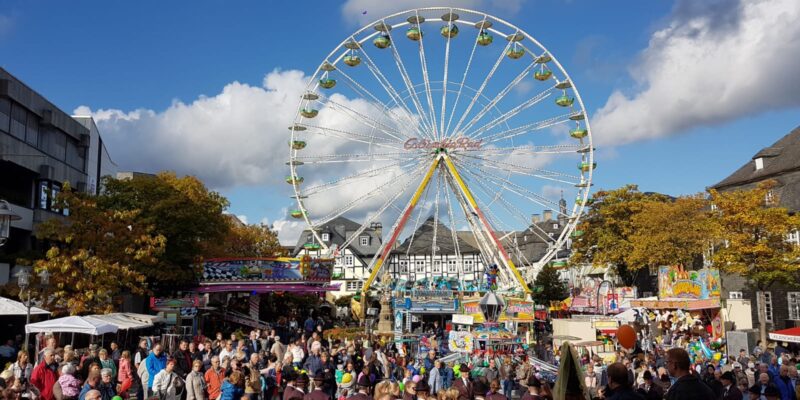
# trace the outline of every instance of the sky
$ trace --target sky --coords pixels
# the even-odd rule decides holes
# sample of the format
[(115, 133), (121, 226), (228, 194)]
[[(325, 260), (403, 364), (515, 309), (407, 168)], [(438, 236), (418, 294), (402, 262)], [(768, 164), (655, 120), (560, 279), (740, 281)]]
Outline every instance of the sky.
[[(119, 169), (152, 172), (165, 169), (197, 176), (231, 200), (230, 212), (251, 223), (266, 222), (278, 229), (283, 242), (293, 243), (304, 225), (288, 218), (290, 187), (282, 182), (286, 174), (288, 127), (294, 121), (300, 95), (326, 55), (359, 28), (393, 12), (425, 6), (455, 6), (479, 10), (508, 21), (537, 39), (556, 57), (578, 88), (591, 122), (597, 169), (593, 177), (594, 190), (637, 183), (641, 190), (678, 195), (700, 192), (729, 175), (761, 150), (800, 125), (800, 24), (800, 3), (795, 0), (619, 1), (571, 0), (445, 0), (438, 2), (411, 0), (380, 1), (366, 0), (292, 2), (280, 1), (209, 1), (65, 2), (34, 0), (0, 0), (0, 65), (68, 113), (93, 116)], [(355, 108), (359, 100), (350, 96), (347, 102)]]

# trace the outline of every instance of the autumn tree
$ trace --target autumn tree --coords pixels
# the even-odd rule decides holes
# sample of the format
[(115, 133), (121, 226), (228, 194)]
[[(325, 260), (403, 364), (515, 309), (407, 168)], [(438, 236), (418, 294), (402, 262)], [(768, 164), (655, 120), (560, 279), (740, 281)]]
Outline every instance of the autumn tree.
[(561, 301), (568, 297), (568, 289), (565, 283), (561, 279), (557, 270), (547, 263), (537, 275), (532, 285), (528, 285), (533, 288), (532, 299), (538, 304), (549, 306), (551, 301)]
[[(770, 191), (776, 184), (772, 181), (767, 181), (750, 190), (721, 192), (709, 190), (711, 201), (715, 209), (713, 220), (718, 243), (712, 256), (714, 264), (722, 271), (742, 276), (759, 292), (769, 290), (771, 286), (777, 283), (797, 285), (800, 269), (800, 247), (787, 241), (787, 234), (800, 228), (800, 214), (791, 215), (785, 208), (773, 206), (779, 201)], [(758, 318), (761, 340), (766, 344), (766, 315), (763, 307), (758, 307)], [(768, 193), (771, 199), (767, 205)]]
[(639, 211), (631, 217), (633, 231), (629, 238), (631, 244), (630, 251), (626, 259), (630, 265), (653, 267), (665, 265), (682, 265), (690, 268), (697, 261), (702, 259), (703, 255), (712, 245), (713, 231), (709, 210), (709, 202), (703, 194), (679, 197), (673, 201), (649, 201), (641, 203)]
[(44, 306), (58, 313), (68, 313), (74, 315), (91, 312), (102, 313), (111, 312), (120, 300), (119, 295), (126, 293), (143, 294), (147, 292), (145, 276), (141, 271), (158, 263), (159, 256), (163, 253), (166, 241), (164, 236), (153, 233), (152, 226), (141, 222), (137, 210), (129, 211), (105, 210), (98, 207), (98, 198), (72, 191), (68, 184), (57, 198), (58, 205), (69, 210), (69, 217), (65, 220), (57, 218), (48, 220), (38, 227), (37, 238), (53, 244), (47, 252), (46, 257), (35, 262), (34, 269), (37, 274), (46, 271), (50, 274), (49, 293), (43, 296)]
[(268, 226), (263, 224), (254, 225), (243, 224), (234, 218), (229, 218), (228, 227), (228, 231), (225, 236), (221, 241), (214, 243), (210, 243), (206, 253), (207, 257), (212, 258), (255, 257), (272, 257), (280, 254), (282, 249), (278, 239), (277, 233)]
[(105, 192), (98, 198), (98, 205), (105, 209), (120, 212), (137, 211), (135, 219), (138, 224), (153, 227), (153, 232), (166, 238), (166, 245), (163, 253), (156, 264), (143, 267), (141, 271), (155, 287), (172, 288), (188, 287), (194, 284), (198, 275), (196, 268), (198, 261), (208, 256), (217, 243), (224, 240), (229, 230), (227, 218), (223, 213), (229, 203), (222, 195), (209, 189), (198, 179), (192, 176), (178, 177), (172, 172), (162, 172), (155, 176), (137, 176), (131, 179), (115, 179), (109, 178), (104, 181)]
[(654, 202), (664, 202), (668, 200), (668, 196), (640, 192), (637, 185), (628, 185), (612, 190), (602, 190), (595, 193), (588, 211), (577, 228), (582, 234), (573, 240), (573, 253), (569, 262), (574, 265), (587, 264), (613, 267), (618, 275), (625, 285), (632, 285), (635, 277), (634, 272), (643, 266), (632, 262), (631, 257), (634, 245), (630, 239), (636, 230), (633, 221), (634, 216), (638, 214), (646, 204)]

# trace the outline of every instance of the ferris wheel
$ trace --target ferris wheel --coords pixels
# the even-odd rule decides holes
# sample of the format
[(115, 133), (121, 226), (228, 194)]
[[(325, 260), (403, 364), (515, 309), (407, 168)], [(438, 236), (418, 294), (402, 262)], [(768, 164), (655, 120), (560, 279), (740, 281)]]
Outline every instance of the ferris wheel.
[[(425, 243), (432, 257), (443, 251), (436, 241), (451, 241), (457, 253), (465, 232), (474, 248), (478, 248), (484, 265), (498, 265), (500, 285), (528, 290), (526, 282), (575, 235), (577, 222), (588, 199), (594, 168), (592, 137), (586, 110), (573, 81), (552, 53), (520, 28), (486, 13), (459, 8), (435, 7), (409, 10), (384, 17), (347, 36), (323, 61), (309, 80), (290, 131), (287, 183), (292, 185), (297, 208), (289, 211), (291, 217), (304, 220), (313, 236), (305, 249), (324, 252), (331, 250), (320, 234), (320, 228), (337, 217), (352, 217), (360, 225), (339, 248), (344, 248), (377, 222), (391, 227), (369, 265), (371, 273), (364, 286), (366, 292), (401, 241), (412, 242), (422, 223), (431, 223), (433, 240)], [(545, 253), (535, 259), (528, 259), (521, 247), (532, 238), (548, 244)], [(561, 224), (556, 234), (532, 220), (532, 215), (552, 213)]]

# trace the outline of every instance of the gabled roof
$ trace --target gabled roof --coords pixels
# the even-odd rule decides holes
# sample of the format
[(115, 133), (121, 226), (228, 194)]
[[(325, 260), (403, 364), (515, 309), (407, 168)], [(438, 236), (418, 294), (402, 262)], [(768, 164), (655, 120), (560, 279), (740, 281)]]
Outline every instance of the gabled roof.
[[(451, 230), (440, 222), (434, 223), (434, 219), (432, 216), (419, 226), (414, 234), (410, 236), (399, 246), (393, 252), (393, 254), (431, 254), (434, 241), (434, 226), (436, 235), (437, 254), (456, 254), (455, 247), (453, 240), (453, 235)], [(457, 231), (458, 249), (460, 253), (480, 253), (474, 241), (471, 232), (465, 232)]]
[[(359, 229), (361, 225), (351, 220), (344, 217), (338, 217), (319, 227), (319, 233), (328, 233), (331, 239), (325, 244), (329, 246), (335, 245), (340, 246), (348, 239)], [(381, 244), (382, 238), (380, 233), (374, 228), (367, 227), (359, 236), (367, 236), (370, 238), (368, 246), (362, 246), (359, 239), (354, 239), (348, 247), (356, 256), (363, 257), (370, 257), (377, 252)], [(293, 254), (299, 254), (307, 242), (307, 237), (312, 234), (310, 230), (303, 230), (294, 249)]]
[[(775, 180), (779, 183), (775, 193), (780, 199), (780, 205), (794, 211), (800, 210), (800, 127), (793, 130), (773, 144), (760, 150), (745, 164), (732, 174), (711, 187), (721, 191), (741, 189), (750, 189), (760, 182), (771, 179)], [(762, 159), (763, 168), (756, 170), (755, 159)]]

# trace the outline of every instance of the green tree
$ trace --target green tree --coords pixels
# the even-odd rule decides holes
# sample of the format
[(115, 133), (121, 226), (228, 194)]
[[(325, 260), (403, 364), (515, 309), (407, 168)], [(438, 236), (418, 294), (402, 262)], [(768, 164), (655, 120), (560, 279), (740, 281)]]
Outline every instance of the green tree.
[(141, 176), (121, 180), (110, 178), (104, 181), (105, 192), (98, 199), (98, 206), (104, 209), (121, 212), (137, 211), (136, 218), (137, 223), (153, 227), (155, 233), (166, 237), (166, 247), (155, 265), (144, 266), (141, 271), (155, 288), (168, 288), (172, 289), (190, 286), (196, 282), (197, 274), (196, 265), (203, 258), (212, 256), (211, 251), (224, 240), (229, 230), (228, 220), (223, 212), (229, 204), (223, 196), (206, 188), (202, 182), (193, 176), (179, 177), (170, 172), (163, 172), (155, 176)]
[[(800, 228), (800, 214), (791, 215), (785, 208), (773, 206), (779, 201), (771, 192), (776, 182), (769, 181), (760, 184), (753, 190), (721, 192), (710, 190), (710, 200), (715, 207), (713, 220), (717, 242), (712, 258), (715, 265), (722, 271), (743, 276), (757, 291), (766, 291), (775, 283), (797, 285), (800, 269), (800, 247), (787, 241), (787, 234)], [(765, 344), (767, 338), (765, 309), (758, 307), (758, 318), (761, 339)], [(771, 199), (767, 205), (768, 193)]]
[(533, 289), (532, 299), (537, 303), (549, 306), (551, 301), (559, 301), (563, 300), (569, 296), (568, 289), (565, 283), (560, 278), (558, 271), (549, 264), (546, 264), (537, 275), (532, 285), (528, 285)]
[(647, 202), (664, 202), (668, 200), (668, 196), (640, 192), (637, 185), (627, 185), (613, 190), (602, 190), (595, 193), (588, 211), (576, 229), (583, 234), (573, 239), (573, 253), (570, 260), (571, 265), (591, 264), (597, 266), (608, 266), (613, 267), (620, 278), (626, 285), (632, 285), (635, 278), (635, 272), (643, 266), (631, 263), (630, 257), (634, 246), (630, 238), (635, 232), (635, 227), (632, 220), (642, 209)]
[(673, 201), (648, 201), (641, 204), (639, 212), (631, 217), (633, 232), (629, 237), (632, 249), (626, 259), (630, 265), (654, 267), (665, 265), (682, 265), (690, 267), (711, 247), (714, 230), (709, 213), (709, 203), (704, 195), (681, 196)]
[(89, 312), (112, 312), (122, 293), (144, 294), (148, 292), (144, 275), (139, 271), (157, 264), (159, 256), (163, 253), (166, 240), (164, 236), (153, 233), (152, 226), (138, 221), (138, 211), (126, 211), (104, 210), (98, 207), (96, 198), (85, 194), (73, 192), (67, 184), (57, 200), (59, 206), (69, 209), (69, 217), (64, 220), (56, 218), (48, 220), (39, 226), (36, 234), (39, 239), (53, 243), (43, 259), (37, 260), (34, 264), (35, 273), (46, 271), (50, 274), (50, 284), (46, 292), (40, 297), (44, 299), (44, 306), (58, 313), (68, 313), (73, 315)]

